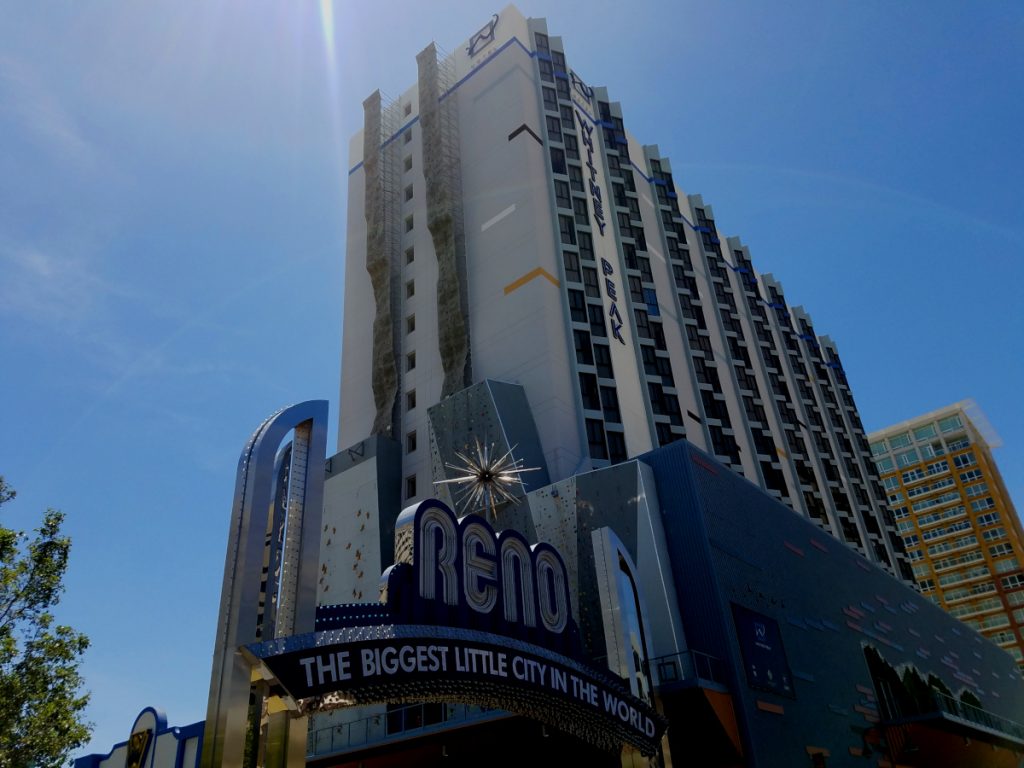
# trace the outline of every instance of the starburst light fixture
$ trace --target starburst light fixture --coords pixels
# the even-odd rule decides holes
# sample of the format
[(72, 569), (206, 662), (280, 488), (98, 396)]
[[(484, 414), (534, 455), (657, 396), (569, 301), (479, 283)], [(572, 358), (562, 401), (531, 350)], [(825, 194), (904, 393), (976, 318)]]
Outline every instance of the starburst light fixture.
[(516, 445), (500, 456), (495, 455), (494, 444), (482, 444), (478, 438), (475, 442), (475, 451), (454, 451), (461, 464), (445, 463), (446, 467), (462, 474), (447, 480), (435, 481), (435, 485), (453, 484), (457, 486), (455, 503), (465, 513), (476, 511), (489, 512), (492, 520), (497, 521), (497, 506), (516, 499), (512, 491), (514, 485), (521, 482), (519, 475), (524, 472), (535, 471), (539, 467), (523, 467), (520, 460), (512, 457)]

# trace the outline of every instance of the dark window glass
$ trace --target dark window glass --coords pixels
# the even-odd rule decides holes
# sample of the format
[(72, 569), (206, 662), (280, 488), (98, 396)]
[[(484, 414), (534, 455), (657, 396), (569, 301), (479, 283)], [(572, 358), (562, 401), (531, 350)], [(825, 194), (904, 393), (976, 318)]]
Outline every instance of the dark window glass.
[(593, 242), (590, 233), (581, 231), (577, 233), (578, 237), (578, 246), (581, 259), (590, 261), (594, 261)]
[[(579, 192), (583, 192), (584, 190), (582, 170), (577, 166), (571, 164), (568, 168), (568, 173), (572, 190)], [(564, 164), (564, 154), (563, 156), (563, 166)], [(559, 172), (565, 173), (564, 170)]]
[(572, 321), (577, 322), (588, 322), (588, 318), (585, 297), (582, 291), (570, 289), (568, 295), (571, 317)]
[(616, 390), (611, 387), (601, 387), (600, 389), (602, 408), (606, 422), (621, 423), (621, 417)]
[(547, 132), (549, 140), (552, 141), (561, 142), (562, 138), (561, 129), (561, 124), (558, 117), (548, 116), (546, 119)]
[(574, 330), (573, 333), (576, 356), (578, 364), (589, 365), (594, 365), (594, 359), (589, 332), (580, 330)]
[(567, 280), (571, 282), (581, 282), (579, 259), (577, 254), (567, 250), (563, 252), (563, 260), (565, 268), (565, 275)]
[(619, 431), (608, 430), (606, 434), (609, 454), (609, 460), (614, 463), (622, 462), (628, 459), (624, 438), (624, 435)]
[(587, 306), (591, 330), (591, 334), (595, 337), (607, 337), (607, 330), (605, 320), (603, 306), (591, 304)]
[(554, 182), (554, 186), (557, 206), (562, 208), (571, 209), (572, 205), (570, 195), (569, 185), (566, 182), (555, 179)]
[(581, 399), (584, 408), (590, 410), (601, 410), (601, 402), (599, 390), (597, 383), (597, 378), (594, 374), (584, 373), (580, 373), (579, 376)]
[(546, 110), (553, 111), (557, 111), (558, 109), (557, 95), (554, 89), (547, 87), (542, 88), (544, 106)]
[(593, 349), (595, 363), (599, 377), (609, 379), (615, 378), (614, 376), (609, 347), (604, 344), (594, 344)]
[(560, 149), (552, 146), (550, 149), (552, 168), (552, 172), (560, 174), (565, 174), (567, 169), (566, 165), (564, 152)]
[(576, 245), (576, 236), (574, 223), (572, 218), (568, 216), (560, 215), (559, 219), (560, 237), (563, 244)]
[(571, 160), (579, 160), (578, 142), (574, 136), (567, 134), (563, 135), (563, 143), (565, 147), (566, 156)]
[(586, 295), (591, 298), (600, 298), (600, 292), (598, 282), (597, 270), (589, 267), (583, 267), (583, 282), (585, 287)]
[(587, 203), (585, 198), (573, 198), (573, 206), (576, 223), (585, 226), (589, 224), (589, 217)]
[(586, 419), (586, 425), (590, 454), (592, 458), (599, 459), (607, 459), (608, 455), (605, 440), (604, 425), (600, 420), (590, 419)]

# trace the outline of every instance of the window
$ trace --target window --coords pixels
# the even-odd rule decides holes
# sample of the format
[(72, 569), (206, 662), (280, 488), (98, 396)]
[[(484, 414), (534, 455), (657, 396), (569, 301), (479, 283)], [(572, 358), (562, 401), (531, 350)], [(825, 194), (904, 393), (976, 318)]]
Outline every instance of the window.
[(586, 419), (586, 429), (588, 437), (588, 444), (591, 457), (597, 459), (608, 459), (608, 454), (605, 441), (604, 425), (602, 421), (594, 419)]
[(976, 459), (972, 451), (966, 452), (968, 453), (953, 457), (954, 467), (961, 468), (967, 467), (976, 464)]
[(551, 62), (543, 59), (538, 59), (538, 63), (540, 72), (541, 79), (547, 82), (554, 82), (553, 69)]
[(555, 90), (546, 86), (542, 88), (544, 108), (550, 111), (558, 111), (557, 96)]
[(574, 115), (572, 106), (567, 105), (562, 105), (559, 110), (562, 122), (564, 128), (573, 129), (575, 125)]
[(585, 226), (589, 224), (589, 215), (586, 199), (577, 197), (573, 201), (573, 207), (576, 223)]
[(570, 195), (569, 187), (566, 182), (558, 180), (554, 180), (554, 185), (556, 201), (557, 206), (562, 208), (571, 209), (572, 205)]
[(989, 547), (989, 552), (992, 557), (997, 557), (1014, 552), (1012, 546), (1009, 542), (1005, 542)]
[(568, 175), (570, 179), (570, 185), (573, 190), (579, 192), (583, 192), (584, 190), (582, 170), (573, 164), (568, 167)]
[(414, 227), (414, 218), (411, 214), (405, 218), (405, 232), (411, 232)]
[(937, 433), (934, 424), (930, 424), (925, 426), (917, 428), (913, 430), (915, 440), (919, 442), (925, 440), (935, 437)]
[(415, 294), (415, 289), (414, 280), (409, 280), (406, 284), (406, 298), (412, 298)]
[(405, 494), (406, 500), (412, 500), (416, 495), (417, 490), (416, 485), (416, 475), (412, 475), (405, 478)]
[(623, 433), (609, 429), (606, 434), (610, 460), (615, 463), (624, 461), (628, 458)]
[(413, 351), (406, 354), (406, 370), (410, 371), (416, 368), (416, 355), (415, 351)]
[(952, 431), (963, 426), (959, 416), (954, 415), (954, 416), (949, 417), (939, 420), (939, 429), (944, 433)]
[(573, 136), (566, 133), (563, 137), (563, 144), (565, 148), (565, 152), (568, 159), (573, 160), (579, 160), (579, 151), (577, 139)]
[(407, 334), (411, 333), (415, 331), (415, 315), (409, 315), (406, 319), (406, 332)]
[(870, 447), (872, 456), (876, 457), (884, 454), (888, 451), (884, 442), (885, 441), (878, 441), (880, 442), (871, 443)]
[(607, 327), (605, 321), (603, 306), (591, 304), (587, 307), (592, 336), (604, 338), (607, 337)]
[(560, 215), (559, 220), (560, 237), (563, 244), (576, 245), (576, 235), (574, 223), (571, 217)]
[(907, 447), (911, 445), (911, 440), (909, 434), (903, 432), (903, 434), (890, 437), (888, 442), (892, 450), (894, 450)]
[(407, 130), (403, 136), (403, 143), (406, 144), (411, 143), (412, 139), (412, 130)]
[(409, 264), (413, 263), (414, 259), (414, 248), (411, 246), (405, 250), (405, 263)]
[(413, 157), (409, 156), (405, 158), (403, 168), (406, 173), (412, 170), (412, 158)]
[(903, 467), (909, 466), (919, 461), (919, 457), (916, 450), (910, 450), (896, 455), (896, 461), (898, 466)]
[(1017, 558), (1012, 557), (1007, 559), (996, 562), (994, 567), (997, 573), (1004, 573), (1011, 571), (1018, 570), (1020, 566)]
[(883, 484), (886, 490), (895, 490), (899, 488), (900, 482), (898, 478), (894, 475), (883, 479)]
[(547, 116), (546, 120), (547, 134), (549, 141), (555, 141), (560, 143), (562, 141), (561, 126), (559, 118), (554, 116)]
[(988, 488), (987, 483), (982, 482), (965, 488), (965, 492), (968, 498), (972, 498), (979, 496), (988, 492)]
[(902, 473), (902, 480), (904, 484), (908, 484), (924, 478), (926, 473), (920, 468), (915, 468), (915, 469)]
[(572, 322), (586, 323), (588, 320), (585, 297), (582, 291), (570, 289), (568, 293), (569, 306)]
[(599, 391), (597, 383), (597, 379), (594, 374), (580, 373), (579, 378), (580, 391), (583, 408), (589, 410), (601, 410), (601, 404)]
[(616, 390), (614, 388), (602, 386), (600, 389), (602, 406), (604, 415), (606, 422), (617, 423), (621, 423), (621, 417)]
[(406, 434), (406, 452), (411, 453), (415, 451), (417, 447), (417, 434), (415, 430), (414, 430)]
[(589, 333), (581, 330), (574, 330), (573, 333), (576, 357), (579, 364), (586, 365), (594, 365), (594, 358)]
[(594, 344), (593, 349), (595, 364), (599, 377), (610, 379), (614, 378), (609, 346), (602, 344)]
[(415, 390), (411, 390), (406, 393), (406, 407), (407, 411), (416, 408), (416, 394)]
[(580, 271), (579, 258), (577, 254), (566, 249), (563, 253), (563, 261), (565, 269), (566, 280), (572, 282), (581, 282), (581, 276)]
[(591, 298), (600, 298), (597, 270), (589, 267), (583, 267), (583, 282), (585, 287), (586, 295)]
[(413, 185), (411, 184), (406, 187), (404, 191), (405, 197), (404, 196), (405, 201), (410, 201), (413, 197)]

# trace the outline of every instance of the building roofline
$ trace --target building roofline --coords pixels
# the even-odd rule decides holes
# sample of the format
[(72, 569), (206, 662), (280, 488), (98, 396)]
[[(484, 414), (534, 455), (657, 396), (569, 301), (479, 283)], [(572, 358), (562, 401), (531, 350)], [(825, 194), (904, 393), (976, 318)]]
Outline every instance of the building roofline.
[(907, 430), (924, 422), (937, 420), (941, 417), (954, 412), (962, 412), (990, 448), (997, 448), (1002, 446), (1002, 440), (984, 413), (973, 398), (968, 398), (899, 423), (868, 433), (867, 438), (869, 442), (884, 438), (896, 432)]

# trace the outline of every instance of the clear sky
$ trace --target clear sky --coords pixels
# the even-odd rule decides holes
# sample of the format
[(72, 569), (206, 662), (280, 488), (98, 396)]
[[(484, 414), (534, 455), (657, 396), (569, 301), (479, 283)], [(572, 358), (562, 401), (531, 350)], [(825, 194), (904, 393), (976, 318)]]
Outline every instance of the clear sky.
[[(204, 718), (235, 465), (246, 438), (265, 416), (284, 404), (314, 397), (338, 403), (348, 138), (362, 126), (362, 100), (377, 88), (394, 97), (415, 81), (415, 54), (432, 40), (451, 51), (501, 8), (474, 2), (263, 2), (259, 0), (0, 1), (0, 471), (20, 492), (2, 522), (31, 527), (47, 505), (64, 509), (74, 544), (61, 619), (90, 634), (93, 644), (83, 663), (96, 730), (88, 751), (107, 751), (146, 705), (162, 706), (176, 725)], [(1006, 443), (995, 453), (1013, 495), (1024, 506), (1023, 342), (1024, 192), (1024, 6), (1018, 2), (607, 2), (523, 2), (525, 15), (547, 17), (551, 34), (564, 36), (569, 65), (622, 103), (627, 130), (670, 156), (678, 184), (712, 204), (719, 227), (749, 244), (757, 269), (772, 273), (839, 346), (865, 425), (872, 430), (970, 396), (976, 399)]]

